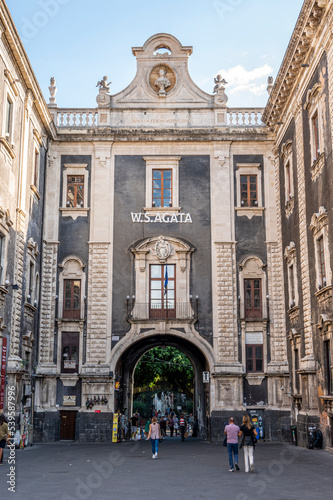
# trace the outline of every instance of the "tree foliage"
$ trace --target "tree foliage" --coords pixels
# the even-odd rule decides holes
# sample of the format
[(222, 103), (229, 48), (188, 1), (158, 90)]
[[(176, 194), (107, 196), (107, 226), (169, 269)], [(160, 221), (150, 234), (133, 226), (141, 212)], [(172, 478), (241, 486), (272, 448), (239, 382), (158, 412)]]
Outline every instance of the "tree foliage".
[(193, 393), (194, 371), (191, 363), (187, 356), (177, 349), (170, 346), (164, 348), (160, 347), (156, 347), (147, 352), (140, 360), (136, 368), (134, 376), (134, 382), (135, 388), (138, 388), (158, 392), (167, 391), (165, 390), (183, 393), (190, 397)]

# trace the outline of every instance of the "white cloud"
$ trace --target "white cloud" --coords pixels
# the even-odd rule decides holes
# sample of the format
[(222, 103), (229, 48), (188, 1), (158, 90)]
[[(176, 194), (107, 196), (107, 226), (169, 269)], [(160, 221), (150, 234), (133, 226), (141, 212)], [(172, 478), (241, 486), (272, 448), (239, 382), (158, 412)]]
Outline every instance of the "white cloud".
[(266, 91), (267, 85), (267, 77), (272, 74), (273, 68), (267, 64), (264, 65), (249, 71), (245, 69), (242, 65), (238, 65), (227, 70), (223, 69), (218, 72), (229, 83), (226, 87), (226, 93), (230, 95), (235, 95), (245, 91), (252, 93), (257, 96), (263, 95)]

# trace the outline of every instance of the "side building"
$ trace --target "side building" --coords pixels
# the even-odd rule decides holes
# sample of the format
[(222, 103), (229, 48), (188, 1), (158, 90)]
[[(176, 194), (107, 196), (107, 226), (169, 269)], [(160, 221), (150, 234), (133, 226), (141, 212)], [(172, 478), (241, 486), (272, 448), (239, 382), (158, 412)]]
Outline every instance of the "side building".
[(284, 258), (285, 301), (286, 330), (288, 342), (288, 359), (291, 370), (292, 423), (296, 425), (299, 445), (309, 445), (309, 429), (314, 427), (322, 432), (326, 448), (333, 445), (333, 394), (332, 371), (333, 344), (332, 261), (333, 236), (332, 191), (333, 186), (332, 163), (333, 71), (333, 43), (331, 35), (333, 14), (333, 1), (305, 1), (264, 114), (264, 121), (276, 134), (274, 154), (276, 159), (276, 183), (279, 189), (279, 230)]
[(0, 412), (6, 410), (8, 402), (6, 396), (8, 387), (15, 387), (15, 409), (17, 429), (27, 442), (32, 442), (33, 397), (34, 382), (33, 372), (37, 362), (37, 345), (40, 295), (43, 221), (45, 199), (44, 195), (47, 154), (49, 139), (55, 136), (55, 129), (48, 109), (5, 3), (0, 1), (0, 184), (0, 329), (1, 369)]
[[(188, 72), (188, 59), (192, 50), (167, 33), (150, 37), (143, 46), (132, 49), (137, 61), (137, 73), (132, 83), (117, 95), (111, 95), (107, 79), (101, 80), (96, 109), (59, 109), (52, 96), (50, 108), (57, 131), (57, 140), (52, 142), (46, 184), (40, 329), (35, 397), (35, 439), (40, 440), (68, 439), (110, 441), (112, 432), (112, 414), (118, 410), (131, 413), (134, 369), (141, 356), (154, 346), (175, 345), (190, 358), (195, 370), (195, 411), (200, 422), (201, 434), (213, 440), (223, 439), (223, 423), (232, 414), (238, 418), (248, 409), (261, 425), (261, 433), (270, 439), (289, 438), (290, 413), (289, 374), (287, 361), (282, 274), (282, 251), (277, 225), (274, 161), (273, 153), (274, 135), (261, 121), (262, 110), (228, 108), (224, 81), (217, 77), (213, 96), (204, 92), (193, 83)], [(203, 372), (209, 372), (209, 379), (203, 380)], [(52, 80), (51, 95), (57, 90)]]

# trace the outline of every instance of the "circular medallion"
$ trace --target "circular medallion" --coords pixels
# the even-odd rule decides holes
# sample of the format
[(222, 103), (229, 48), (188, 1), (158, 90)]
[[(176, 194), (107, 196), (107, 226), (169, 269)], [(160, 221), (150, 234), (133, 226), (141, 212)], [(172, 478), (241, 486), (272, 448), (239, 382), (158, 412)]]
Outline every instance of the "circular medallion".
[(176, 83), (176, 76), (175, 71), (165, 64), (159, 64), (154, 67), (150, 73), (149, 78), (149, 84), (152, 89), (159, 95), (165, 95), (169, 93), (174, 87)]

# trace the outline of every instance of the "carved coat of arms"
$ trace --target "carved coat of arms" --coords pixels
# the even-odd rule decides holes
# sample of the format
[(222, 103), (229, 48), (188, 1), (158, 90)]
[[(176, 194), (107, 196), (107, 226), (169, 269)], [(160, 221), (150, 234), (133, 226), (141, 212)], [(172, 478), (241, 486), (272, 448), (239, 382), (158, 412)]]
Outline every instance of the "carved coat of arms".
[(163, 236), (160, 236), (158, 241), (156, 243), (155, 248), (156, 256), (157, 256), (159, 260), (164, 261), (170, 256), (171, 252), (171, 247), (168, 241), (165, 240)]

